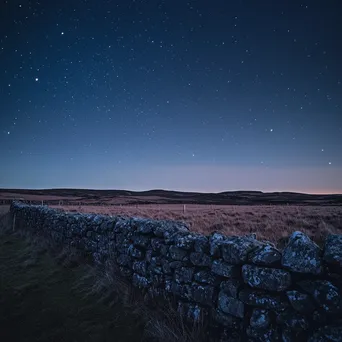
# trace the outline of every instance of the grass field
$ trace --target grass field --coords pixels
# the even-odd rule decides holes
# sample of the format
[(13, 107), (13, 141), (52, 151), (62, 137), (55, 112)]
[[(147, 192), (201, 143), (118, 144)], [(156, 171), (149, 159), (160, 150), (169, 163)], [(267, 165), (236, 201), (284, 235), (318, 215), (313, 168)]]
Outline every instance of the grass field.
[[(11, 221), (7, 213), (10, 206), (0, 206), (0, 341), (129, 341), (198, 342), (205, 341), (203, 326), (188, 328), (170, 307), (155, 307), (152, 311), (144, 305), (142, 296), (128, 283), (117, 277), (115, 268), (107, 268), (103, 273), (89, 265), (70, 249), (57, 251), (46, 241), (34, 239), (21, 232), (12, 231)], [(57, 207), (69, 212), (88, 212), (112, 215), (118, 214), (130, 216), (186, 221), (191, 230), (208, 234), (213, 231), (219, 231), (227, 235), (239, 235), (255, 232), (259, 239), (266, 239), (275, 243), (281, 248), (285, 243), (290, 233), (296, 230), (304, 231), (320, 245), (328, 233), (342, 234), (342, 207), (296, 206), (212, 206), (186, 205), (185, 211), (183, 206), (161, 205), (140, 205), (115, 207), (111, 206)]]
[(274, 243), (281, 249), (286, 242), (289, 235), (294, 231), (299, 230), (306, 233), (315, 241), (319, 244), (322, 244), (326, 235), (330, 233), (337, 234), (342, 234), (342, 206), (288, 206), (284, 205), (270, 206), (235, 206), (195, 205), (187, 204), (184, 211), (183, 205), (161, 204), (159, 205), (116, 206), (52, 206), (71, 212), (84, 212), (112, 215), (118, 214), (156, 219), (166, 219), (183, 221), (187, 223), (191, 230), (205, 234), (209, 234), (215, 230), (227, 235), (242, 235), (252, 233), (256, 233), (258, 238), (268, 240)]
[(55, 342), (115, 341), (156, 341), (171, 342), (202, 341), (197, 337), (198, 332), (187, 329), (172, 310), (158, 311), (150, 311), (142, 304), (142, 296), (128, 284), (115, 276), (115, 269), (108, 269), (102, 273), (86, 263), (72, 250), (55, 251), (46, 241), (26, 236), (21, 232), (12, 232), (10, 219), (6, 213), (9, 207), (0, 207), (0, 341), (20, 341)]

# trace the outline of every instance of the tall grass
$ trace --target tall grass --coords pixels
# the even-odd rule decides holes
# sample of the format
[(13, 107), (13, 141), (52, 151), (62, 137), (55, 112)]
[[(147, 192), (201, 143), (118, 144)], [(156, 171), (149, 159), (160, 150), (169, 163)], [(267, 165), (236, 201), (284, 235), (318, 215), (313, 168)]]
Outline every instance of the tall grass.
[(253, 233), (257, 234), (258, 239), (271, 241), (281, 248), (287, 238), (293, 231), (300, 230), (307, 234), (318, 244), (322, 244), (326, 235), (330, 233), (337, 234), (342, 234), (342, 206), (286, 206), (282, 205), (272, 206), (234, 206), (186, 205), (186, 211), (183, 213), (181, 205), (159, 205), (152, 206), (150, 205), (128, 206), (92, 206), (58, 207), (66, 211), (103, 214), (108, 215), (119, 215), (117, 214), (155, 219), (168, 219), (186, 222), (192, 231), (208, 234), (214, 231), (219, 231), (224, 234), (229, 235), (242, 235)]

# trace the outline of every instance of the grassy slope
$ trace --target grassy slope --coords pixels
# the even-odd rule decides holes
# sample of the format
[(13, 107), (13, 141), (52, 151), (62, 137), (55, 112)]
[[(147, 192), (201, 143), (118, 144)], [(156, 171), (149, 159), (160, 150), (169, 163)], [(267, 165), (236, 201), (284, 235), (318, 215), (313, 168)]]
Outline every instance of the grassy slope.
[(89, 275), (89, 266), (81, 265), (71, 268), (59, 263), (57, 259), (47, 252), (47, 249), (38, 246), (18, 234), (6, 233), (2, 229), (0, 233), (0, 341), (137, 341), (141, 341), (143, 330), (142, 324), (118, 303), (110, 306), (105, 302), (98, 302), (99, 295), (95, 294), (91, 295), (87, 289), (87, 284), (95, 280)]

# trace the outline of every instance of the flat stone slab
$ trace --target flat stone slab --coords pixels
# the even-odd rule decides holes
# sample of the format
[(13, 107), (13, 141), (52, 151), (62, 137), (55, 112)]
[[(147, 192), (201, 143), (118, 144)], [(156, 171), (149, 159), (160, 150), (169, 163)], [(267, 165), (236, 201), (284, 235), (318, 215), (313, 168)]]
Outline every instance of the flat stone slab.
[(287, 271), (279, 269), (260, 267), (252, 265), (242, 265), (242, 272), (243, 278), (245, 283), (252, 287), (272, 291), (283, 291), (287, 289), (291, 284), (291, 274)]

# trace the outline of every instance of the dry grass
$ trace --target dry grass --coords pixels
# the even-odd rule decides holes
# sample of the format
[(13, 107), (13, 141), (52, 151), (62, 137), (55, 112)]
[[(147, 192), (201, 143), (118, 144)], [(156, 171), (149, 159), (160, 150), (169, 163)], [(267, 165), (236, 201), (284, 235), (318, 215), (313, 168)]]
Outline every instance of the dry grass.
[(128, 206), (83, 206), (58, 207), (70, 212), (96, 213), (100, 214), (113, 215), (122, 214), (120, 215), (132, 216), (156, 219), (166, 219), (183, 221), (187, 223), (192, 231), (208, 234), (214, 231), (218, 231), (228, 235), (242, 235), (256, 232), (258, 239), (268, 240), (276, 244), (281, 248), (289, 235), (294, 231), (299, 230), (304, 232), (310, 236), (317, 243), (321, 244), (327, 234), (331, 233), (338, 234), (342, 234), (342, 206), (285, 206), (281, 205), (277, 206), (229, 206), (189, 205), (187, 203), (185, 213), (182, 205), (150, 205)]

